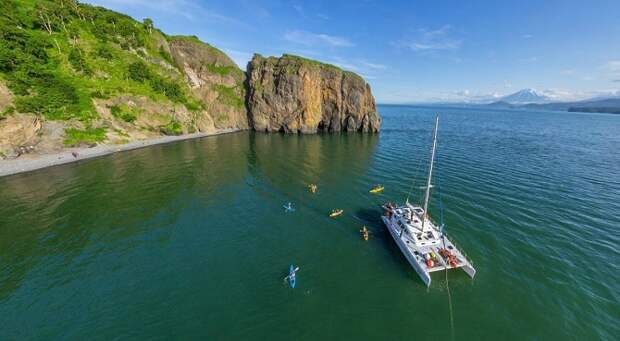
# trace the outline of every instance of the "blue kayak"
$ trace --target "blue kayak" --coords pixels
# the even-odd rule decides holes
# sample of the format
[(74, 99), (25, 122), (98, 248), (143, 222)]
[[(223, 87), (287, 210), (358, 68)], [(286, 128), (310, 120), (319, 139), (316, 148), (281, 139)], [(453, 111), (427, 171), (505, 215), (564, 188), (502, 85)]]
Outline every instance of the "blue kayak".
[(295, 210), (295, 208), (291, 205), (283, 205), (283, 207), (285, 210), (285, 212), (294, 212)]
[(289, 275), (288, 278), (289, 284), (291, 288), (295, 288), (296, 282), (296, 278), (295, 269), (294, 265), (290, 265)]

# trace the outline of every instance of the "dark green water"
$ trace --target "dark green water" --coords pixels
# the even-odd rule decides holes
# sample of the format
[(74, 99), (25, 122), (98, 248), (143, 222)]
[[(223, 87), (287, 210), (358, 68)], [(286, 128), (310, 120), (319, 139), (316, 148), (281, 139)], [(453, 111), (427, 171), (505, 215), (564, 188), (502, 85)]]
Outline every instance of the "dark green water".
[[(385, 119), (381, 135), (348, 134), (317, 136), (290, 136), (240, 133), (164, 145), (0, 179), (0, 340), (43, 339), (101, 340), (118, 339), (174, 339), (243, 340), (450, 339), (452, 335), (444, 273), (434, 275), (432, 288), (427, 289), (406, 261), (379, 220), (379, 202), (404, 199), (414, 174), (419, 186), (423, 181), (420, 159), (427, 161), (434, 108), (384, 106), (379, 108)], [(620, 116), (588, 114), (478, 111), (442, 108), (440, 122), (437, 172), (442, 191), (448, 230), (474, 262), (478, 272), (474, 281), (459, 271), (449, 275), (454, 321), (454, 338), (460, 340), (486, 340), (619, 339), (620, 328)], [(296, 289), (290, 290), (282, 280), (291, 262), (301, 265)], [(367, 192), (373, 183), (384, 183), (386, 192), (376, 197)], [(357, 230), (365, 223), (373, 233), (369, 242), (362, 241)], [(327, 219), (327, 212), (336, 207), (346, 210), (340, 219)], [(281, 206), (291, 200), (298, 210), (286, 215)], [(304, 185), (317, 182), (320, 193), (311, 196)], [(431, 208), (438, 219), (436, 194)]]

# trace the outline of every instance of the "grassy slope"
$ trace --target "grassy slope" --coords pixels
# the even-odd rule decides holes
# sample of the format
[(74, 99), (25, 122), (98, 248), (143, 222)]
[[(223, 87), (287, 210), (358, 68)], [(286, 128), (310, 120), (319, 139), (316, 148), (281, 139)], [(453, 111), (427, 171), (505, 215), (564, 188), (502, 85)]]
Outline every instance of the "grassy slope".
[[(171, 62), (170, 56), (156, 43), (167, 37), (161, 32), (122, 14), (69, 0), (46, 1), (42, 0), (3, 0), (0, 4), (0, 76), (15, 95), (15, 111), (36, 114), (52, 120), (76, 120), (82, 122), (86, 133), (91, 123), (99, 117), (92, 103), (92, 98), (107, 98), (125, 94), (146, 96), (155, 101), (170, 101), (183, 104), (190, 110), (198, 110), (202, 105), (189, 94), (189, 90), (180, 72), (159, 65)], [(72, 129), (68, 135), (82, 137), (85, 142), (101, 142), (101, 134), (78, 134)], [(131, 74), (132, 67), (142, 70), (142, 75)]]

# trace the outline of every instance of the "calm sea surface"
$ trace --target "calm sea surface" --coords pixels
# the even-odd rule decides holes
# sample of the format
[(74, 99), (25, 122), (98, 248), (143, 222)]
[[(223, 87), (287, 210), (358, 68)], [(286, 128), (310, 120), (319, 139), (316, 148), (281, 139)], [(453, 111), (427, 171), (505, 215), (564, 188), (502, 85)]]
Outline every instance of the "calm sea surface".
[[(127, 339), (281, 340), (438, 339), (485, 340), (620, 339), (620, 115), (478, 110), (395, 106), (379, 107), (385, 121), (379, 135), (348, 134), (293, 136), (239, 133), (152, 147), (0, 179), (0, 340), (96, 340)], [(450, 309), (444, 273), (435, 274), (428, 290), (407, 263), (381, 222), (379, 204), (385, 201), (403, 201), (414, 181), (410, 200), (418, 201), (429, 154), (434, 113), (440, 111), (437, 180), (445, 209), (446, 229), (473, 260), (478, 273), (473, 281), (461, 271), (450, 272), (449, 279), (454, 325), (450, 325)], [(291, 289), (282, 281), (291, 263), (300, 265), (296, 289)], [(434, 192), (430, 213), (439, 220), (438, 190)], [(357, 232), (365, 224), (372, 232), (369, 242), (364, 242)], [(367, 193), (375, 182), (387, 187), (381, 196)], [(346, 214), (334, 220), (326, 217), (332, 208), (343, 208)], [(282, 206), (291, 200), (297, 208), (294, 213), (285, 213)], [(314, 195), (307, 192), (308, 183), (316, 183), (320, 190)]]

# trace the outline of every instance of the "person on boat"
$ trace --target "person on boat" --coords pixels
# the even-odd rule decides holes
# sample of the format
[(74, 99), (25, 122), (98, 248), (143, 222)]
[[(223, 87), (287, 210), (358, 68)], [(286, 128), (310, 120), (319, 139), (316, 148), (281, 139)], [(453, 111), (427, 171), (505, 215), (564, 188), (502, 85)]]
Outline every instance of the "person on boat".
[(367, 228), (365, 227), (367, 226), (363, 226), (363, 227), (360, 231), (362, 235), (363, 239), (368, 240), (369, 236), (369, 232)]
[(296, 277), (296, 272), (300, 270), (300, 267), (298, 266), (293, 269), (293, 270), (289, 275), (284, 278), (284, 280), (294, 280)]

